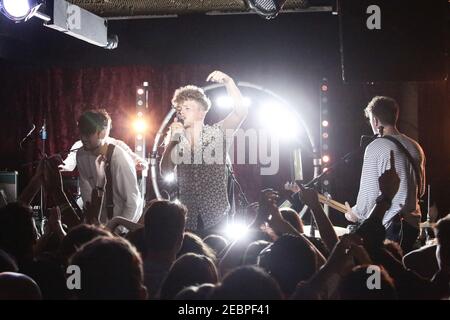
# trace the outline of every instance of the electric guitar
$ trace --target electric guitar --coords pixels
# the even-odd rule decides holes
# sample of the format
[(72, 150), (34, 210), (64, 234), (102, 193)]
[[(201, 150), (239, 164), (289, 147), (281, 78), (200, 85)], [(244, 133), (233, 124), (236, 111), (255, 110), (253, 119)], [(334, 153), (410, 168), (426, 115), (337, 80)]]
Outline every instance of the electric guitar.
[[(333, 200), (326, 196), (322, 194), (318, 193), (319, 202), (328, 206), (344, 214), (348, 211), (347, 207), (343, 204), (337, 201)], [(295, 182), (293, 183), (289, 182), (285, 184), (285, 189), (295, 193), (299, 192), (300, 190), (299, 186)], [(436, 223), (432, 223), (427, 221), (425, 222), (420, 223), (420, 228), (434, 228), (434, 227)]]
[[(347, 207), (343, 204), (328, 197), (324, 195), (319, 193), (318, 196), (320, 204), (321, 203), (327, 205), (332, 208), (344, 214), (348, 211)], [(299, 192), (300, 190), (299, 186), (295, 182), (293, 183), (289, 182), (285, 184), (285, 189), (295, 193)]]

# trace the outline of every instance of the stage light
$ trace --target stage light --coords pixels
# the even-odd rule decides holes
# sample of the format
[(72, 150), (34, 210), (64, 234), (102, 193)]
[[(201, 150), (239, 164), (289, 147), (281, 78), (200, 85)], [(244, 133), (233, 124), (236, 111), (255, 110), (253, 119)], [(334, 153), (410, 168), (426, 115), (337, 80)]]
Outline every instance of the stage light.
[(173, 183), (175, 180), (175, 175), (174, 173), (170, 173), (164, 176), (164, 181), (168, 183)]
[(248, 97), (244, 97), (243, 100), (244, 106), (249, 107), (251, 106), (252, 102), (250, 98)]
[(322, 135), (323, 138), (326, 139), (329, 137), (328, 133), (326, 132), (325, 131)]
[(229, 240), (234, 241), (243, 237), (247, 234), (248, 230), (248, 228), (245, 224), (238, 222), (230, 222), (232, 223), (228, 223), (224, 231), (225, 235)]
[(137, 140), (142, 140), (143, 138), (142, 134), (137, 134), (136, 137)]
[(330, 161), (330, 157), (328, 155), (324, 155), (322, 158), (322, 159), (324, 163), (328, 163)]
[(231, 108), (233, 105), (233, 100), (231, 97), (227, 96), (220, 96), (216, 99), (216, 103), (218, 107), (225, 109)]
[[(225, 109), (229, 109), (233, 107), (233, 100), (231, 97), (227, 96), (219, 96), (216, 100), (216, 105), (220, 108)], [(248, 97), (243, 97), (243, 102), (244, 106), (249, 107), (251, 104), (251, 99)]]
[(261, 124), (271, 132), (271, 134), (277, 135), (279, 138), (290, 139), (296, 137), (298, 134), (298, 124), (295, 115), (287, 108), (279, 103), (275, 101), (273, 102), (269, 102), (262, 105), (259, 111), (259, 116)]
[(322, 121), (322, 126), (324, 127), (328, 127), (329, 123), (327, 120), (323, 120), (325, 121)]
[(321, 90), (324, 92), (328, 91), (328, 86), (325, 84), (324, 83), (321, 87)]
[(142, 133), (146, 131), (147, 126), (144, 120), (143, 119), (139, 119), (134, 122), (134, 128), (137, 133)]
[[(37, 11), (42, 4), (35, 0), (0, 0), (0, 10), (7, 18), (16, 22), (26, 21), (34, 16), (38, 16), (43, 19), (48, 21), (51, 19), (46, 16), (38, 13)], [(45, 18), (46, 17), (48, 18), (48, 20)]]
[(286, 0), (246, 0), (246, 3), (249, 8), (267, 19), (271, 19), (276, 17), (281, 10)]
[(142, 116), (143, 118), (143, 113), (142, 112), (138, 112), (137, 115), (137, 116), (141, 118)]
[(136, 149), (137, 152), (141, 152), (142, 150), (142, 146), (137, 146)]
[(140, 88), (137, 90), (137, 94), (139, 95), (143, 95), (144, 93), (144, 89)]

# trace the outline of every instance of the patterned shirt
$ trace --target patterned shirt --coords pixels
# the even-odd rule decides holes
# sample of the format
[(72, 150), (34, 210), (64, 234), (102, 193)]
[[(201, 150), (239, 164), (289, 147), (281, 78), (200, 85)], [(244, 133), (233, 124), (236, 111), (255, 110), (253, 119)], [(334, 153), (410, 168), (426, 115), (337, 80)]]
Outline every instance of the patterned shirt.
[(417, 191), (421, 197), (425, 190), (425, 157), (422, 149), (418, 143), (405, 135), (392, 135), (392, 137), (398, 140), (410, 153), (420, 170), (422, 178), (422, 185), (419, 186), (415, 176), (414, 169), (407, 157), (397, 146), (394, 142), (382, 138), (376, 139), (368, 145), (365, 151), (359, 191), (356, 205), (352, 209), (360, 221), (368, 218), (370, 213), (376, 202), (376, 198), (380, 195), (378, 179), (384, 171), (390, 168), (390, 151), (393, 150), (394, 154), (396, 171), (400, 179), (400, 184), (399, 189), (392, 201), (392, 205), (385, 215), (383, 221), (384, 226), (388, 228), (397, 214), (401, 214), (404, 219), (410, 224), (418, 228), (420, 223), (421, 213), (418, 202)]
[(179, 195), (179, 199), (188, 209), (188, 213), (186, 221), (186, 229), (193, 230), (198, 230), (197, 221), (199, 214), (206, 230), (220, 223), (230, 208), (227, 191), (228, 173), (228, 160), (226, 144), (226, 137), (220, 124), (215, 124), (211, 126), (204, 125), (201, 133), (200, 142), (191, 153), (191, 146), (186, 137), (182, 136), (180, 142), (175, 149), (179, 156), (183, 159), (182, 163), (178, 164), (176, 169)]

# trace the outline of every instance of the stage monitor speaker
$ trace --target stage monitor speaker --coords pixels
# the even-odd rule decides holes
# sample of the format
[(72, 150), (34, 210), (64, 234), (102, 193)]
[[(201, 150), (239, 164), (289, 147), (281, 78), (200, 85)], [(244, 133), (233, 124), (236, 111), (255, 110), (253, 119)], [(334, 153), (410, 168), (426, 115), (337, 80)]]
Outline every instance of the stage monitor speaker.
[(4, 197), (7, 203), (13, 202), (17, 201), (17, 197), (18, 189), (17, 191), (18, 181), (18, 172), (14, 171), (10, 172), (6, 171), (0, 171), (0, 197)]
[(344, 82), (415, 81), (424, 81), (445, 80), (447, 76), (447, 14), (449, 10), (447, 0), (434, 0), (430, 1), (420, 0), (338, 0), (338, 9), (340, 29), (340, 43), (342, 75)]

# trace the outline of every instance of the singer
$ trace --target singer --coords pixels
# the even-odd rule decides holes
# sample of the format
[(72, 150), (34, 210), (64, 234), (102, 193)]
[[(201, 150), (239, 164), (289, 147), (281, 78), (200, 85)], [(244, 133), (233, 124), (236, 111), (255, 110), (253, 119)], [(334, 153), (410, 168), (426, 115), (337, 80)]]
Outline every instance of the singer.
[[(161, 176), (176, 172), (179, 194), (179, 199), (188, 209), (186, 228), (202, 235), (220, 231), (230, 206), (228, 201), (227, 188), (228, 171), (227, 169), (228, 153), (226, 140), (233, 136), (248, 114), (248, 109), (245, 105), (240, 91), (231, 77), (220, 71), (214, 71), (207, 77), (207, 81), (225, 84), (228, 95), (233, 99), (234, 107), (230, 114), (223, 120), (212, 125), (204, 125), (204, 119), (211, 105), (210, 101), (201, 88), (191, 85), (181, 87), (175, 91), (172, 101), (172, 105), (177, 111), (177, 117), (171, 125), (166, 139), (165, 148), (160, 164)], [(203, 161), (210, 150), (221, 150), (221, 160), (214, 163)], [(192, 161), (181, 162), (176, 157), (187, 157)]]
[[(411, 250), (418, 236), (421, 213), (418, 201), (425, 191), (425, 155), (420, 145), (414, 140), (400, 132), (397, 128), (397, 124), (399, 113), (399, 106), (394, 99), (383, 96), (376, 96), (370, 101), (365, 110), (366, 117), (370, 120), (371, 127), (375, 134), (383, 130), (382, 137), (374, 140), (367, 146), (365, 152), (359, 191), (356, 205), (352, 208), (348, 207), (346, 218), (353, 222), (360, 222), (368, 218), (369, 214), (376, 203), (385, 202), (389, 208), (384, 216), (383, 223), (386, 229), (386, 238), (400, 243), (405, 254)], [(394, 153), (395, 168), (400, 180), (399, 189), (393, 199), (379, 198), (380, 192), (378, 182), (379, 176), (388, 169), (391, 149)]]

